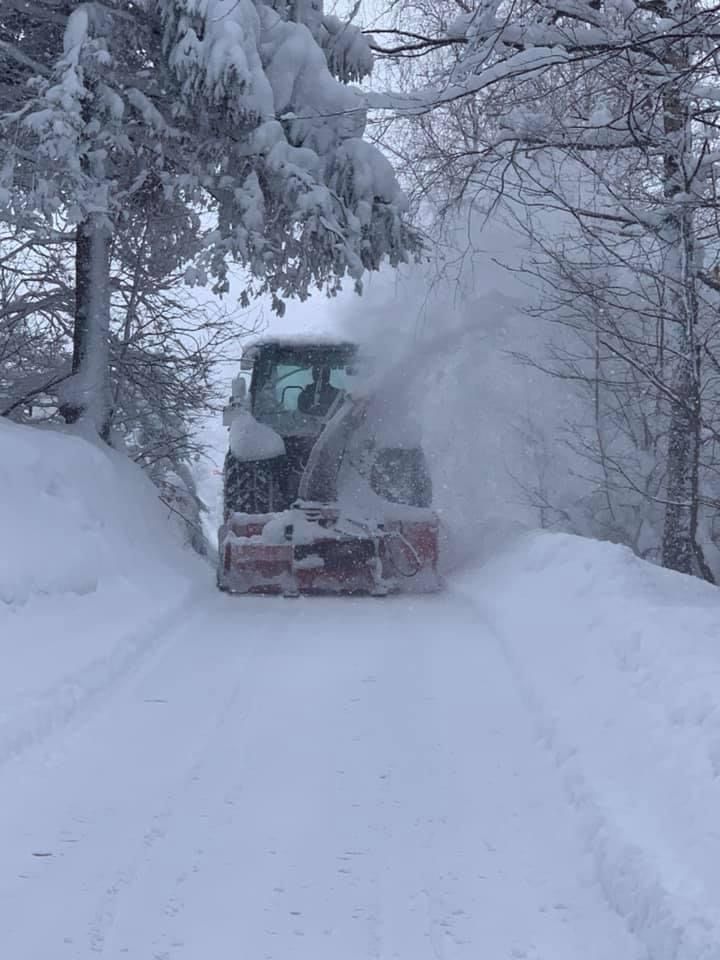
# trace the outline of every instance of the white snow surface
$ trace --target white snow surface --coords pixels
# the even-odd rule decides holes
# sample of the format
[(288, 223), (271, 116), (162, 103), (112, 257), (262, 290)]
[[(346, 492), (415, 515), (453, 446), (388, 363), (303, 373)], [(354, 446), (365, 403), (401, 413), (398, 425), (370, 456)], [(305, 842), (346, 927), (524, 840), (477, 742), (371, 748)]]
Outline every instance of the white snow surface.
[(238, 410), (233, 413), (233, 418), (229, 433), (229, 448), (238, 459), (249, 461), (271, 459), (285, 454), (285, 445), (282, 437), (267, 425), (259, 422), (248, 411)]
[(444, 594), (384, 599), (274, 599), (229, 597), (215, 591), (210, 569), (189, 560), (150, 487), (122, 458), (78, 438), (0, 424), (2, 510), (0, 634), (4, 664), (0, 677), (0, 944), (12, 960), (118, 958), (325, 960), (581, 960), (717, 960), (720, 956), (720, 648), (720, 600), (714, 588), (642, 563), (622, 548), (558, 534), (523, 534), (498, 550), (482, 567), (455, 577)]
[(180, 546), (183, 534), (179, 523), (162, 507), (151, 483), (122, 456), (73, 434), (19, 426), (0, 419), (0, 656), (0, 764), (24, 745), (45, 734), (94, 700), (97, 691), (146, 653), (156, 631), (182, 607), (204, 567)]

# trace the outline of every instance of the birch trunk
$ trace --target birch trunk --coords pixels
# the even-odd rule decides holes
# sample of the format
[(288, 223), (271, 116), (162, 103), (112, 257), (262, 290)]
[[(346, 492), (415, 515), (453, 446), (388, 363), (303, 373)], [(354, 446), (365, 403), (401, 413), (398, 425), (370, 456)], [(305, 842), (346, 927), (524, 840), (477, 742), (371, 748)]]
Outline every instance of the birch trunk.
[[(697, 553), (698, 490), (701, 414), (697, 332), (698, 306), (695, 283), (694, 217), (690, 205), (675, 201), (678, 194), (687, 192), (688, 171), (692, 169), (692, 133), (688, 93), (683, 90), (683, 77), (689, 72), (690, 54), (686, 44), (679, 49), (675, 47), (666, 59), (674, 80), (668, 87), (663, 99), (665, 146), (664, 165), (664, 193), (668, 203), (667, 224), (661, 235), (666, 244), (665, 270), (670, 306), (670, 322), (667, 326), (671, 398), (667, 453), (666, 505), (662, 545), (662, 566), (685, 573), (692, 573)], [(688, 3), (686, 17), (694, 4)]]

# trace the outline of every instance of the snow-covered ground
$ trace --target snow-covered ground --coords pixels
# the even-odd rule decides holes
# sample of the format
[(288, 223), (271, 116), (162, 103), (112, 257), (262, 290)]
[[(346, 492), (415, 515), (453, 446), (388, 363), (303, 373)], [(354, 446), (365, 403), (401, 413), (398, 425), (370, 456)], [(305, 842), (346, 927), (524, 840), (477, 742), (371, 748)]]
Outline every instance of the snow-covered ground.
[(22, 427), (0, 419), (0, 733), (0, 762), (41, 738), (93, 701), (102, 699), (105, 686), (129, 671), (155, 641), (156, 633), (178, 615), (206, 568), (181, 548), (182, 534), (173, 516), (161, 508), (153, 485), (122, 456), (70, 433)]
[(564, 535), (518, 535), (480, 568), (455, 577), (441, 596), (378, 599), (239, 599), (216, 593), (210, 570), (184, 553), (176, 530), (143, 479), (119, 458), (83, 440), (0, 424), (0, 598), (0, 851), (0, 948), (12, 960), (85, 960), (92, 957), (180, 960), (365, 960), (716, 960), (720, 955), (720, 602), (714, 588), (647, 566), (619, 548)]

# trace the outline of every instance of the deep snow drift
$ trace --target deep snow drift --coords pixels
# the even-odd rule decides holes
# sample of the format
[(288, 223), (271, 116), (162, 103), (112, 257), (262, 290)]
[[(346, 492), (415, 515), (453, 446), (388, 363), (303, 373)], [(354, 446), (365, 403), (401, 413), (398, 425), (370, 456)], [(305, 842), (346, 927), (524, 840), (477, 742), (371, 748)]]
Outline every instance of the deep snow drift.
[(478, 607), (482, 632), (498, 644), (536, 726), (538, 737), (554, 763), (592, 859), (593, 873), (609, 903), (646, 947), (651, 960), (717, 960), (720, 956), (720, 834), (717, 829), (720, 800), (720, 595), (716, 588), (698, 580), (658, 568), (636, 558), (627, 548), (565, 535), (531, 533), (485, 567), (481, 574), (467, 576), (456, 588)]
[(4, 548), (0, 554), (0, 599), (11, 606), (50, 596), (91, 594), (99, 590), (113, 591), (120, 585), (146, 585), (148, 573), (165, 578), (189, 573), (189, 568), (177, 548), (181, 538), (171, 515), (160, 507), (156, 491), (148, 479), (123, 456), (70, 432), (24, 427), (0, 419), (0, 528), (3, 532)]
[(72, 433), (19, 426), (0, 419), (0, 646), (3, 666), (0, 672), (0, 761), (17, 747), (46, 732), (62, 717), (70, 714), (113, 674), (129, 667), (141, 648), (152, 642), (154, 628), (176, 612), (199, 579), (210, 577), (207, 568), (182, 547), (181, 525), (161, 504), (150, 481), (123, 456)]
[(481, 578), (469, 577), (459, 587), (470, 598), (481, 601), (482, 625), (499, 644), (537, 726), (538, 736), (557, 766), (569, 803), (578, 812), (597, 878), (609, 902), (644, 943), (652, 960), (694, 960), (720, 957), (720, 836), (718, 829), (720, 778), (720, 596), (714, 586), (646, 564), (624, 548), (569, 536), (536, 534), (520, 540), (513, 550), (490, 564)]

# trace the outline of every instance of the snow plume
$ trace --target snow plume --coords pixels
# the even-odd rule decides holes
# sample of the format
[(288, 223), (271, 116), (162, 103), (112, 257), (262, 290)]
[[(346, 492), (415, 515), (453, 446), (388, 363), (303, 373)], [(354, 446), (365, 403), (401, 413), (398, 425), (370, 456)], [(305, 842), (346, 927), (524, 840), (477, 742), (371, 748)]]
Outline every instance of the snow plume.
[(350, 305), (341, 320), (344, 335), (360, 340), (382, 368), (372, 389), (380, 393), (388, 411), (410, 408), (421, 423), (423, 440), (432, 468), (435, 504), (444, 517), (453, 546), (450, 561), (456, 564), (484, 553), (518, 526), (539, 526), (543, 518), (528, 502), (549, 481), (561, 500), (569, 495), (568, 456), (559, 440), (568, 406), (575, 401), (564, 385), (513, 356), (526, 353), (540, 362), (547, 357), (548, 326), (524, 312), (539, 296), (538, 288), (498, 264), (498, 260), (517, 267), (523, 256), (523, 238), (497, 218), (483, 225), (471, 219), (468, 247), (467, 219), (459, 218), (453, 242), (433, 261), (373, 280), (362, 300)]

